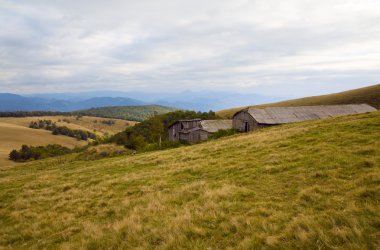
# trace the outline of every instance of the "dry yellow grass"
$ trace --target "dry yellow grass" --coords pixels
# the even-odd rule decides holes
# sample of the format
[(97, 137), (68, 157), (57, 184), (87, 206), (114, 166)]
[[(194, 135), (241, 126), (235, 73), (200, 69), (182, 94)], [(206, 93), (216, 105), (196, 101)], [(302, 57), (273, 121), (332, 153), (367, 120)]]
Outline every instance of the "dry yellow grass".
[[(136, 122), (117, 119), (102, 118), (85, 116), (78, 118), (74, 116), (42, 116), (38, 117), (0, 117), (0, 166), (16, 165), (7, 159), (11, 150), (20, 148), (22, 144), (37, 146), (40, 146), (50, 144), (59, 144), (71, 148), (78, 146), (82, 146), (88, 143), (83, 141), (78, 141), (74, 138), (63, 136), (55, 136), (51, 134), (51, 131), (36, 129), (30, 129), (29, 125), (31, 121), (44, 120), (51, 120), (57, 123), (58, 126), (66, 126), (72, 129), (77, 129), (90, 131), (102, 136), (107, 133), (112, 134), (122, 131), (128, 126), (133, 126)], [(101, 121), (107, 121), (112, 119), (116, 124), (110, 125), (101, 123)]]
[[(103, 135), (106, 133), (110, 134), (114, 134), (119, 132), (123, 130), (128, 126), (132, 126), (137, 123), (133, 121), (128, 121), (120, 119), (114, 119), (84, 116), (78, 119), (74, 116), (41, 116), (39, 117), (1, 117), (0, 122), (18, 125), (28, 127), (31, 121), (44, 120), (51, 120), (57, 123), (58, 126), (65, 126), (74, 129), (86, 130), (92, 132), (96, 131), (97, 135)], [(101, 121), (107, 121), (111, 120), (116, 123), (112, 125), (102, 124)], [(62, 121), (64, 120), (69, 121), (69, 123)]]
[(83, 146), (88, 143), (84, 141), (79, 141), (74, 138), (58, 135), (60, 136), (52, 135), (51, 131), (44, 130), (40, 130), (28, 128), (24, 126), (10, 123), (6, 123), (0, 120), (0, 167), (10, 165), (14, 165), (13, 162), (8, 160), (8, 156), (11, 150), (20, 148), (24, 144), (36, 146), (51, 144), (59, 144), (67, 147), (72, 148), (76, 146)]

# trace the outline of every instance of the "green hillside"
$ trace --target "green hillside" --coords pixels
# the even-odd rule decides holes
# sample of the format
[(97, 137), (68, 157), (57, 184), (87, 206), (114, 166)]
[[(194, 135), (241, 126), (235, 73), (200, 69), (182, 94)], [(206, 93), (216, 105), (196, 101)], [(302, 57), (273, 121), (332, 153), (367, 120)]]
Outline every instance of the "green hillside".
[(156, 113), (158, 114), (162, 114), (177, 110), (179, 110), (175, 108), (157, 105), (143, 105), (141, 106), (118, 106), (102, 107), (83, 110), (72, 112), (73, 114), (77, 114), (89, 116), (94, 116), (106, 118), (116, 118), (134, 121), (142, 121), (152, 116)]
[[(324, 105), (345, 104), (366, 103), (380, 110), (380, 84), (371, 86), (338, 93), (326, 95), (308, 97), (280, 102), (262, 105), (256, 105), (256, 107), (284, 107), (301, 106)], [(223, 110), (216, 112), (219, 116), (223, 117), (230, 118), (238, 111), (246, 107), (239, 107), (235, 108)]]
[(39, 249), (48, 248), (81, 249), (259, 249), (380, 249), (380, 112), (271, 127), (247, 134), (241, 134), (196, 145), (174, 149), (94, 161), (76, 161), (73, 156), (55, 158), (4, 169), (0, 173), (0, 249)]

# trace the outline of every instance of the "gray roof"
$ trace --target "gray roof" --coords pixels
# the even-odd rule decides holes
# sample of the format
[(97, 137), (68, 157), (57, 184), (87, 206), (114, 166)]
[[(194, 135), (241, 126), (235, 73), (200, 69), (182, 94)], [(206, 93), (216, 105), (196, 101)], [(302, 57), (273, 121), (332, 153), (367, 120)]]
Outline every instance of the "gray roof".
[(169, 128), (174, 125), (180, 122), (188, 122), (197, 121), (201, 121), (201, 120), (200, 118), (196, 118), (194, 119), (185, 119), (177, 120), (169, 125), (168, 128)]
[(232, 127), (232, 120), (202, 120), (201, 123), (201, 129), (211, 133), (217, 132), (218, 130), (222, 130), (231, 129)]
[(333, 117), (363, 113), (376, 111), (376, 109), (366, 104), (351, 104), (347, 105), (336, 105), (314, 106), (286, 107), (249, 108), (245, 110), (259, 123), (264, 124), (280, 124), (296, 122), (304, 121), (309, 120), (315, 120)]

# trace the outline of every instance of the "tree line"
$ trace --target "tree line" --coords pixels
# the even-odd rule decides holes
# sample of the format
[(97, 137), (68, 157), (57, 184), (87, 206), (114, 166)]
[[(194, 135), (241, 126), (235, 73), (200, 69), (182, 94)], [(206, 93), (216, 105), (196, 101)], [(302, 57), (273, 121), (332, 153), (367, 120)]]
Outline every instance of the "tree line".
[(22, 145), (21, 149), (17, 150), (12, 150), (9, 155), (9, 159), (18, 162), (22, 162), (30, 160), (36, 160), (43, 159), (49, 157), (62, 155), (76, 152), (79, 150), (77, 148), (73, 149), (70, 149), (66, 147), (56, 144), (50, 144), (46, 146), (32, 146)]
[(102, 107), (94, 108), (83, 110), (67, 112), (51, 111), (20, 111), (0, 112), (0, 117), (25, 117), (48, 116), (94, 116), (94, 117), (122, 119), (127, 120), (141, 122), (152, 116), (154, 113), (161, 114), (177, 110), (176, 108), (168, 107), (157, 105), (144, 105), (142, 106), (120, 106)]
[(97, 138), (95, 133), (90, 132), (88, 131), (76, 129), (71, 129), (65, 126), (57, 126), (55, 122), (53, 122), (50, 120), (39, 120), (37, 121), (31, 121), (29, 125), (30, 128), (39, 129), (43, 129), (51, 131), (53, 135), (63, 135), (75, 138), (79, 140), (86, 140), (91, 139), (95, 140)]
[(0, 117), (26, 117), (45, 116), (59, 116), (63, 115), (68, 116), (72, 115), (72, 114), (68, 112), (44, 111), (12, 111), (8, 112), (0, 112)]

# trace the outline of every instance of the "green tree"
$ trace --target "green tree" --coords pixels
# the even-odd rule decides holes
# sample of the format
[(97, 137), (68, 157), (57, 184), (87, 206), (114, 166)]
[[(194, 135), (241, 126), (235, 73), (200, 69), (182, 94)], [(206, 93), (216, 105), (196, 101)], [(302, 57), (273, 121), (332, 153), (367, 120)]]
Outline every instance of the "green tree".
[(150, 118), (149, 122), (150, 122), (151, 135), (153, 140), (153, 141), (157, 142), (158, 146), (161, 147), (162, 135), (164, 131), (164, 127), (163, 123), (158, 115), (153, 116), (155, 117)]
[(20, 159), (20, 155), (17, 150), (12, 150), (9, 155), (9, 159), (15, 161), (21, 160)]

